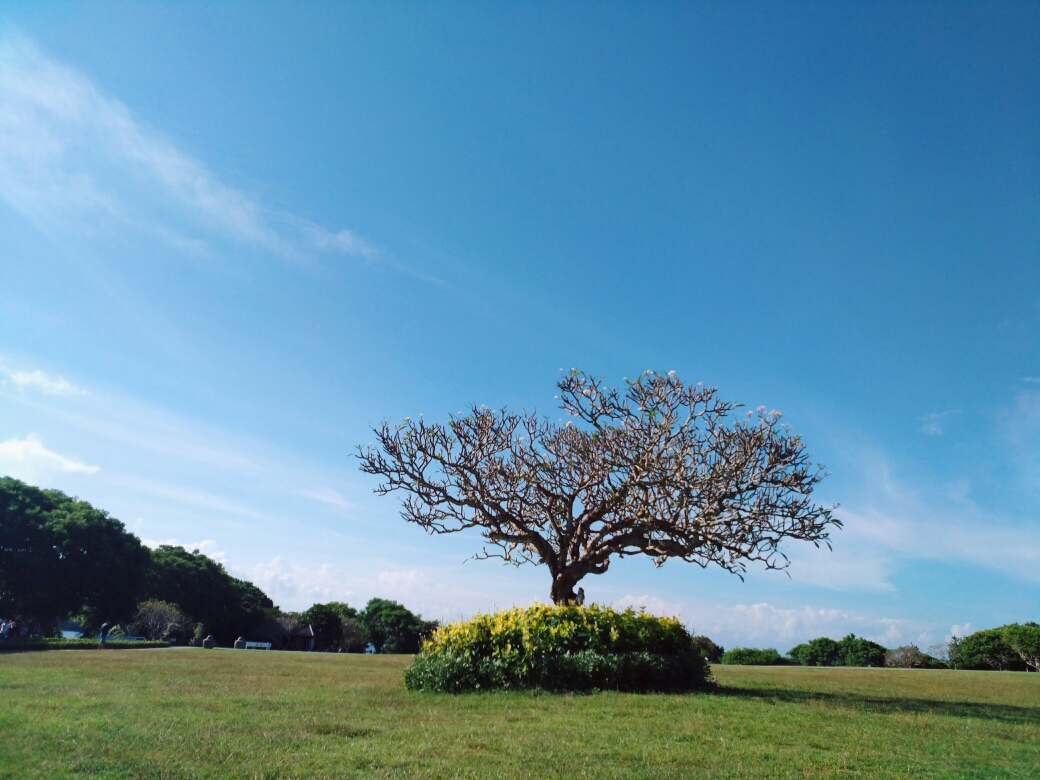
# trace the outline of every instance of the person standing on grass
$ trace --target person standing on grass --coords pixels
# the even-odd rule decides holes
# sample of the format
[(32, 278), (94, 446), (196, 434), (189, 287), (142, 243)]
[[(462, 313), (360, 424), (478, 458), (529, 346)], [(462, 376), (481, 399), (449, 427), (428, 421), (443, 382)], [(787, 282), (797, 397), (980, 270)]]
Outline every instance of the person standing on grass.
[(100, 640), (98, 650), (105, 649), (107, 639), (110, 628), (110, 624), (106, 622), (102, 624), (100, 631)]
[(6, 640), (7, 637), (10, 630), (10, 624), (4, 620), (0, 619), (0, 640)]

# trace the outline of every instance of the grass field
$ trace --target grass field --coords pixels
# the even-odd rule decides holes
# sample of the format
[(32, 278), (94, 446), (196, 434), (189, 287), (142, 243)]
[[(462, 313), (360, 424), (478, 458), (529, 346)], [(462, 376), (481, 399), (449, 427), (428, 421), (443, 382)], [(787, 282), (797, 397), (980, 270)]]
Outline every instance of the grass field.
[(714, 667), (721, 687), (715, 694), (665, 695), (596, 694), (584, 696), (502, 693), (456, 696), (408, 693), (400, 677), (410, 658), (166, 649), (137, 651), (20, 653), (0, 656), (0, 778), (68, 777), (271, 778), (340, 777), (650, 777), (785, 778), (789, 777), (1040, 778), (1040, 674), (763, 667)]

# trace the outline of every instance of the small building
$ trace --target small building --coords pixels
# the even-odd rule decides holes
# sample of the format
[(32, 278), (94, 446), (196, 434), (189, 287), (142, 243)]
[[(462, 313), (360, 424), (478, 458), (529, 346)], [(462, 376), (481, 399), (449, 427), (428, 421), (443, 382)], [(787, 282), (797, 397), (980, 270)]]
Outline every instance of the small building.
[(287, 627), (276, 619), (267, 618), (262, 625), (245, 638), (259, 641), (270, 642), (274, 649), (296, 651), (315, 651), (315, 632), (312, 626), (308, 624), (295, 627), (290, 634), (286, 633)]
[(293, 631), (290, 641), (288, 649), (298, 651), (313, 651), (315, 648), (315, 632), (310, 624), (300, 627)]

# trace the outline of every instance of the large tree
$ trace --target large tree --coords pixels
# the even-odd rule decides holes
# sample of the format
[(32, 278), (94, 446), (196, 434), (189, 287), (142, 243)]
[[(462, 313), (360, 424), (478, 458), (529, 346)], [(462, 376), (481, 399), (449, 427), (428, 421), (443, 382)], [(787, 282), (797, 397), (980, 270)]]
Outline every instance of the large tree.
[(231, 576), (221, 564), (202, 554), (197, 550), (190, 552), (179, 546), (162, 545), (152, 551), (143, 590), (144, 599), (167, 601), (175, 604), (203, 624), (207, 633), (212, 633), (221, 645), (231, 645), (238, 636), (245, 636), (258, 629), (274, 607), (270, 598), (253, 584)]
[(105, 620), (114, 622), (131, 617), (134, 613), (149, 558), (148, 552), (136, 537), (126, 531), (124, 525), (106, 512), (56, 490), (42, 490), (11, 478), (0, 478), (0, 614), (25, 620), (49, 630), (58, 618), (81, 616), (89, 631)]
[(602, 380), (572, 369), (558, 381), (560, 406), (572, 419), (563, 425), (531, 413), (475, 407), (444, 425), (405, 418), (402, 424), (383, 423), (374, 430), (379, 445), (359, 448), (362, 471), (384, 478), (376, 493), (404, 492), (402, 516), (434, 534), (479, 529), (487, 543), (478, 557), (497, 557), (517, 565), (529, 562), (545, 564), (552, 576), (551, 597), (556, 604), (574, 600), (576, 584), (586, 575), (606, 573), (613, 556), (647, 554), (660, 566), (670, 557), (743, 574), (747, 561), (760, 561), (768, 568), (784, 568), (788, 560), (778, 547), (787, 538), (826, 543), (830, 526), (841, 526), (830, 510), (812, 502), (811, 494), (825, 472), (811, 463), (801, 439), (780, 423), (780, 413), (764, 411), (737, 416), (738, 405), (718, 399), (715, 388), (685, 384), (673, 374), (644, 373), (622, 392), (605, 386)]

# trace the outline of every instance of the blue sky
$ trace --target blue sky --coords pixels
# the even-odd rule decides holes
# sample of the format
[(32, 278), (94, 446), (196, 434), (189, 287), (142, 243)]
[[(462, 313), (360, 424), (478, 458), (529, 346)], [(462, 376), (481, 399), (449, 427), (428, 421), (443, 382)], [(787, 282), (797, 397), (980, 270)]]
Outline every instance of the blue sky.
[(857, 632), (888, 644), (931, 644), (956, 630), (1040, 618), (1040, 53), (1040, 9), (1034, 4), (420, 4), (312, 5), (5, 2), (0, 16), (0, 472), (75, 494), (109, 510), (146, 541), (197, 545), (292, 609), (331, 599), (397, 598), (428, 617), (446, 618), (548, 597), (548, 573), (469, 560), (475, 537), (429, 537), (398, 518), (395, 498), (376, 498), (350, 455), (382, 418), (443, 418), (473, 402), (552, 411), (557, 371), (575, 365), (617, 383), (646, 369), (671, 370), (746, 405), (778, 408), (832, 473), (818, 491), (845, 522), (830, 551), (790, 544), (788, 574), (752, 570), (744, 582), (722, 572), (630, 559), (583, 583), (591, 599), (677, 614), (721, 643), (787, 647), (807, 637)]

